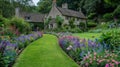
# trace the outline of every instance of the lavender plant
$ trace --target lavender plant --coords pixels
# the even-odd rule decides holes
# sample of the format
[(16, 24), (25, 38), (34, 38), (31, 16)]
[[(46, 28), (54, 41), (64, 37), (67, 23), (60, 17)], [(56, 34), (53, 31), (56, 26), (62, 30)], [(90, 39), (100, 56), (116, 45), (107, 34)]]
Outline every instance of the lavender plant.
[(34, 33), (26, 35), (23, 35), (19, 37), (11, 39), (12, 40), (1, 40), (0, 43), (0, 66), (5, 67), (11, 67), (11, 66), (14, 62), (16, 58), (20, 53), (28, 44), (37, 39), (41, 37), (42, 37), (42, 33), (40, 32), (34, 32)]
[[(97, 64), (97, 62), (95, 62), (99, 59), (100, 61), (100, 58), (95, 55), (95, 60), (94, 62), (94, 58), (92, 54), (94, 54), (94, 53), (98, 55), (98, 56), (102, 56), (103, 57), (109, 54), (110, 55), (112, 55), (108, 57), (110, 58), (105, 59), (107, 60), (111, 60), (110, 61), (112, 60), (110, 59), (111, 57), (114, 61), (116, 58), (120, 58), (116, 55), (118, 55), (118, 53), (116, 54), (115, 52), (111, 53), (110, 52), (108, 53), (104, 52), (111, 49), (110, 48), (107, 44), (106, 45), (103, 41), (102, 45), (97, 39), (94, 41), (87, 39), (89, 40), (83, 39), (81, 39), (77, 37), (71, 36), (64, 36), (60, 38), (59, 39), (59, 43), (60, 45), (66, 53), (78, 63), (79, 64), (84, 66), (82, 67), (98, 67), (105, 66), (107, 64), (111, 65), (109, 64), (113, 62), (108, 63), (104, 61), (103, 61), (104, 63)], [(90, 62), (90, 58), (89, 60), (90, 56), (93, 60), (93, 62)], [(120, 60), (116, 60), (116, 62), (119, 62)], [(85, 60), (86, 56), (88, 60)], [(106, 58), (101, 58), (104, 59)], [(114, 59), (113, 57), (114, 55)]]

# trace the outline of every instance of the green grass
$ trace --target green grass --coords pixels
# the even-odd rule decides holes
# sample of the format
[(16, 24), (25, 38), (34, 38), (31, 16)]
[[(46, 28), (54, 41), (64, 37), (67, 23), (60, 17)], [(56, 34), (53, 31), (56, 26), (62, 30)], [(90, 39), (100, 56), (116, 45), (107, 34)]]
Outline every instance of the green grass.
[(64, 53), (64, 52), (60, 47), (58, 44), (58, 40), (57, 37), (56, 37), (52, 35), (45, 34), (44, 36), (31, 44), (23, 51), (17, 60), (14, 66), (12, 67), (79, 67), (71, 58), (66, 55), (66, 53)]
[(79, 36), (77, 37), (82, 38), (94, 40), (95, 38), (99, 38), (101, 34), (102, 33), (76, 33), (72, 35), (75, 36)]

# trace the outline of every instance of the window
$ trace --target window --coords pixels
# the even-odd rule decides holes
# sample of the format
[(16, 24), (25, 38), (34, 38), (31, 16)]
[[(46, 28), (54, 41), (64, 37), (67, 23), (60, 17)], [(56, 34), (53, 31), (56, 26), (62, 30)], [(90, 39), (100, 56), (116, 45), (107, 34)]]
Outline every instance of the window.
[(67, 16), (65, 16), (65, 19), (69, 20), (69, 17)]
[(25, 16), (25, 20), (30, 20), (31, 17), (29, 16)]

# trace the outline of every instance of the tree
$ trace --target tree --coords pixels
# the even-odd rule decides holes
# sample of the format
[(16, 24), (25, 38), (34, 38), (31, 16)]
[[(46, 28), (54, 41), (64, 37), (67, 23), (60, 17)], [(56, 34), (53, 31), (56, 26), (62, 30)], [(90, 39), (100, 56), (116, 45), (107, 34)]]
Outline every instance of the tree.
[(48, 13), (50, 10), (52, 6), (52, 0), (39, 0), (37, 8), (40, 13)]
[[(14, 16), (15, 11), (14, 13), (14, 11), (16, 7), (20, 7), (22, 10), (27, 11), (32, 11), (32, 10), (34, 6), (32, 0), (0, 0), (0, 12), (3, 16), (4, 17), (10, 17)], [(32, 9), (31, 10), (31, 8), (32, 8)]]

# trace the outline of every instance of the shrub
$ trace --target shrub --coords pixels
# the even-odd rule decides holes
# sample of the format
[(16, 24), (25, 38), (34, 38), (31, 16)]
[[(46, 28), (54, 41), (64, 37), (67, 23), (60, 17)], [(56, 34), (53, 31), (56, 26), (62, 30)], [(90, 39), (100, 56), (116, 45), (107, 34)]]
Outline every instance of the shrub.
[(103, 22), (99, 24), (96, 28), (97, 29), (108, 29), (110, 24), (109, 22)]
[(96, 27), (97, 25), (98, 24), (92, 21), (88, 21), (90, 22), (87, 22), (87, 27), (91, 28), (92, 27)]
[(55, 19), (59, 29), (60, 27), (61, 29), (62, 24), (64, 21), (64, 19), (58, 15), (57, 17), (56, 15), (56, 19)]
[(5, 27), (10, 25), (9, 22), (9, 20), (5, 18), (0, 15), (0, 27)]
[(82, 33), (83, 32), (80, 28), (76, 27), (68, 30), (70, 31), (68, 32), (75, 33)]
[(107, 13), (103, 15), (103, 17), (106, 21), (114, 19), (113, 18), (113, 14), (111, 13)]
[(119, 49), (120, 50), (119, 46), (120, 48), (120, 29), (110, 29), (112, 30), (105, 31), (101, 36), (101, 37), (100, 41), (103, 42), (103, 41), (112, 48), (111, 49), (112, 51), (115, 47), (115, 49)]
[(74, 22), (75, 22), (75, 18), (71, 18), (69, 21), (69, 25), (72, 29), (73, 28), (75, 27)]
[(84, 22), (80, 22), (79, 25), (80, 29), (84, 31), (86, 30), (86, 23)]
[(95, 17), (96, 15), (96, 13), (91, 13), (88, 15), (88, 19), (91, 19)]
[(20, 18), (15, 17), (13, 18), (12, 18), (11, 22), (10, 20), (11, 25), (16, 27), (19, 31), (21, 33), (25, 33), (30, 32), (31, 28), (29, 23), (25, 22), (24, 20)]
[(115, 10), (114, 9), (113, 15), (114, 17), (119, 18), (120, 18), (120, 6), (119, 4)]

